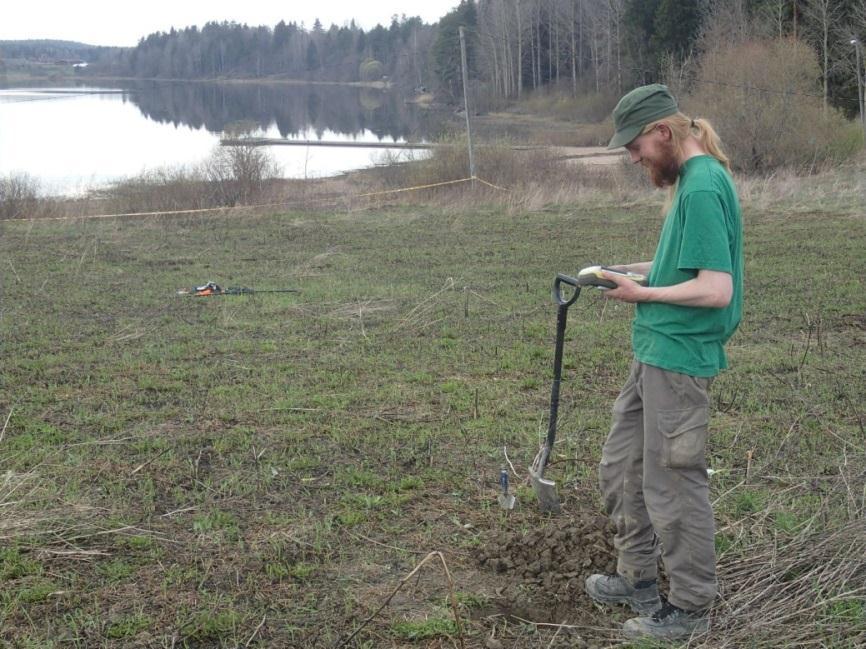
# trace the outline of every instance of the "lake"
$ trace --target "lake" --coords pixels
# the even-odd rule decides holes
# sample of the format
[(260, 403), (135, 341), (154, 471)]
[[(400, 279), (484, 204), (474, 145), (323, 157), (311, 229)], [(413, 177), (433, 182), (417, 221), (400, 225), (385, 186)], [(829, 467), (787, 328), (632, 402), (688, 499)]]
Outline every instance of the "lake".
[[(72, 87), (0, 87), (0, 176), (23, 172), (37, 179), (45, 195), (76, 195), (155, 168), (196, 165), (208, 157), (224, 132), (242, 125), (245, 132), (256, 136), (281, 139), (384, 143), (423, 142), (436, 135), (438, 119), (432, 112), (406, 102), (400, 93), (347, 86), (198, 82), (135, 82), (120, 84), (81, 85)], [(384, 161), (423, 157), (425, 151), (366, 148), (299, 146), (268, 146), (268, 150), (288, 178), (313, 178), (335, 175), (345, 171), (373, 166)]]

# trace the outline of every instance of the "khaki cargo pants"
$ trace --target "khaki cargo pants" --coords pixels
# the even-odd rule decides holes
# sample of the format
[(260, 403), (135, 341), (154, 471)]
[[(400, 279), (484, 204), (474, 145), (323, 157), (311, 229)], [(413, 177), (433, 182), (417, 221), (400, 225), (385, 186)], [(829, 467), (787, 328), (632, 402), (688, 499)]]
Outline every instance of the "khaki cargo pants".
[(666, 371), (634, 360), (627, 383), (614, 404), (612, 428), (603, 448), (600, 466), (600, 482), (607, 512), (616, 526), (615, 546), (618, 553), (618, 573), (633, 582), (657, 578), (659, 553), (670, 580), (669, 602), (681, 608), (695, 610), (708, 608), (716, 597), (717, 586), (715, 570), (714, 525), (706, 473), (705, 448), (708, 435), (709, 404), (707, 391), (712, 380)]

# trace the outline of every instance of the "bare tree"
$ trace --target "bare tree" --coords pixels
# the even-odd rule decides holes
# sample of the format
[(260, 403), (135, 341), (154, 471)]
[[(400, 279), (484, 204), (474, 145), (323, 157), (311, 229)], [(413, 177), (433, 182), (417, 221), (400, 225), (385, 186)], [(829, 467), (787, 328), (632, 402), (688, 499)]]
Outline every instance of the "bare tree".
[(785, 16), (790, 0), (770, 0), (762, 5), (758, 11), (758, 24), (767, 26), (767, 36), (774, 36), (781, 39), (785, 34)]
[(610, 7), (607, 0), (588, 0), (585, 5), (587, 22), (590, 36), (590, 40), (588, 45), (596, 92), (601, 92), (602, 78), (607, 82), (610, 78), (610, 49), (611, 31)]
[(821, 60), (821, 70), (823, 85), (823, 106), (825, 116), (828, 108), (829, 90), (829, 79), (831, 72), (831, 51), (832, 47), (831, 38), (839, 27), (839, 22), (842, 15), (841, 10), (841, 4), (836, 0), (805, 0), (802, 5), (804, 16), (808, 21), (808, 32), (817, 46)]
[(608, 0), (608, 5), (612, 27), (611, 34), (611, 38), (614, 42), (616, 66), (616, 84), (617, 94), (621, 96), (623, 89), (622, 52), (622, 28), (624, 9), (624, 0)]
[(571, 93), (575, 97), (582, 80), (591, 82), (598, 92), (611, 88), (620, 93), (626, 80), (623, 20), (627, 0), (478, 0), (477, 8), (481, 66), (490, 82), (491, 91), (500, 96), (520, 97), (525, 86), (539, 89), (548, 84), (561, 87), (566, 78), (570, 78)]
[(866, 0), (859, 0), (852, 8), (852, 19), (851, 32), (848, 39), (849, 44), (860, 50), (854, 49), (853, 64), (857, 90), (861, 125), (864, 131), (864, 138), (866, 135), (866, 95), (866, 60), (863, 60), (863, 47), (866, 40)]
[(577, 9), (579, 5), (579, 0), (571, 0), (570, 3), (570, 42), (571, 73), (572, 85), (572, 96), (577, 96), (577, 52), (576, 48), (577, 42), (575, 31), (578, 17)]
[(515, 12), (517, 24), (517, 31), (516, 35), (517, 41), (517, 91), (518, 97), (522, 97), (523, 81), (523, 26), (522, 15), (521, 0), (515, 0)]
[[(774, 32), (777, 7), (771, 3), (764, 6), (758, 20), (753, 20), (747, 9), (747, 0), (730, 0), (726, 2), (715, 3), (705, 14), (700, 34), (698, 40), (705, 50), (725, 42), (730, 44), (743, 43), (765, 30), (763, 25), (773, 23), (769, 31)], [(789, 0), (775, 0), (778, 5), (783, 5)]]

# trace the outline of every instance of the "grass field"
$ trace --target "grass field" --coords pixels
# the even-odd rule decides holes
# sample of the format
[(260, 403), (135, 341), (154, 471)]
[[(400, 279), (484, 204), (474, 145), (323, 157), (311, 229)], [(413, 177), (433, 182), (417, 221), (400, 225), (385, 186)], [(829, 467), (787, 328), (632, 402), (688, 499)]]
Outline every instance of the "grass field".
[[(573, 600), (545, 592), (544, 584), (480, 565), (478, 557), (505, 543), (591, 519), (601, 512), (595, 472), (612, 405), (628, 367), (630, 309), (586, 292), (570, 310), (559, 440), (550, 473), (557, 481), (566, 511), (555, 521), (539, 514), (524, 477), (546, 426), (555, 319), (550, 287), (554, 274), (590, 264), (651, 259), (660, 223), (658, 195), (641, 204), (558, 205), (529, 212), (482, 205), (456, 208), (399, 205), (362, 211), (1, 223), (2, 361), (0, 372), (0, 637), (10, 647), (339, 647), (360, 627), (350, 647), (597, 647), (614, 645), (625, 611), (598, 609), (576, 591)], [(713, 385), (714, 414), (709, 452), (725, 613), (745, 577), (798, 555), (799, 564), (770, 579), (803, 587), (758, 630), (742, 630), (756, 647), (769, 647), (798, 628), (832, 647), (860, 647), (866, 639), (862, 534), (830, 554), (809, 554), (835, 531), (863, 521), (866, 492), (866, 288), (862, 273), (866, 238), (863, 168), (850, 168), (767, 198), (756, 182), (746, 192), (747, 301), (744, 322), (729, 347), (730, 368)], [(298, 288), (301, 292), (206, 298), (178, 297), (175, 291), (211, 280), (228, 287)], [(498, 470), (507, 465), (504, 448), (516, 471), (517, 509), (507, 514), (496, 503)], [(748, 582), (758, 607), (767, 577)], [(439, 551), (398, 590), (402, 580), (432, 551)], [(693, 642), (691, 646), (726, 646), (718, 636)], [(723, 622), (737, 638), (736, 614)]]

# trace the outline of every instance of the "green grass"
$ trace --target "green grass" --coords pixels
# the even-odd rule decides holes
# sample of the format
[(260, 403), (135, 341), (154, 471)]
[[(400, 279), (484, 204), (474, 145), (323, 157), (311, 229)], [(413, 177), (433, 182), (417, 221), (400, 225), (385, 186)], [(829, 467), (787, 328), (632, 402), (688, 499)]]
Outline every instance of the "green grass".
[(454, 637), (457, 633), (457, 626), (454, 619), (440, 618), (432, 618), (419, 621), (406, 621), (398, 622), (392, 625), (392, 631), (397, 638), (409, 640), (422, 640), (440, 637)]
[(140, 613), (121, 617), (110, 622), (105, 631), (105, 636), (110, 639), (116, 639), (133, 638), (141, 632), (149, 628), (152, 622), (146, 615)]
[[(0, 552), (3, 638), (24, 646), (122, 646), (141, 645), (248, 646), (334, 646), (372, 612), (428, 551), (444, 550), (458, 590), (468, 646), (480, 646), (492, 629), (486, 610), (502, 581), (476, 568), (472, 552), (498, 533), (539, 525), (530, 490), (513, 480), (521, 506), (505, 517), (494, 501), (504, 449), (522, 474), (545, 430), (556, 316), (549, 294), (554, 273), (594, 263), (650, 259), (660, 224), (655, 203), (649, 207), (549, 206), (542, 211), (507, 213), (494, 205), (455, 210), (432, 206), (347, 213), (311, 212), (258, 216), (3, 223), (0, 244), (2, 283), (0, 426), (10, 415), (0, 445), (0, 497), (11, 540)], [(757, 539), (795, 534), (806, 525), (860, 515), (839, 477), (855, 478), (865, 444), (866, 291), (856, 263), (866, 246), (866, 226), (857, 197), (834, 196), (833, 203), (746, 209), (747, 297), (745, 320), (729, 348), (731, 367), (713, 386), (714, 411), (709, 452), (720, 551), (745, 554)], [(587, 291), (570, 311), (555, 476), (571, 515), (600, 511), (595, 470), (615, 396), (628, 371), (630, 309)], [(426, 638), (455, 636), (454, 620), (441, 607), (448, 590), (443, 571), (432, 564), (358, 636), (358, 644), (409, 646)], [(299, 287), (301, 293), (200, 299), (176, 296), (175, 290), (208, 281), (259, 288)], [(828, 618), (862, 629), (862, 611), (843, 602), (826, 610)], [(546, 646), (551, 636), (530, 635), (514, 624), (513, 647)], [(610, 620), (596, 610), (574, 610), (575, 620), (603, 630)]]

